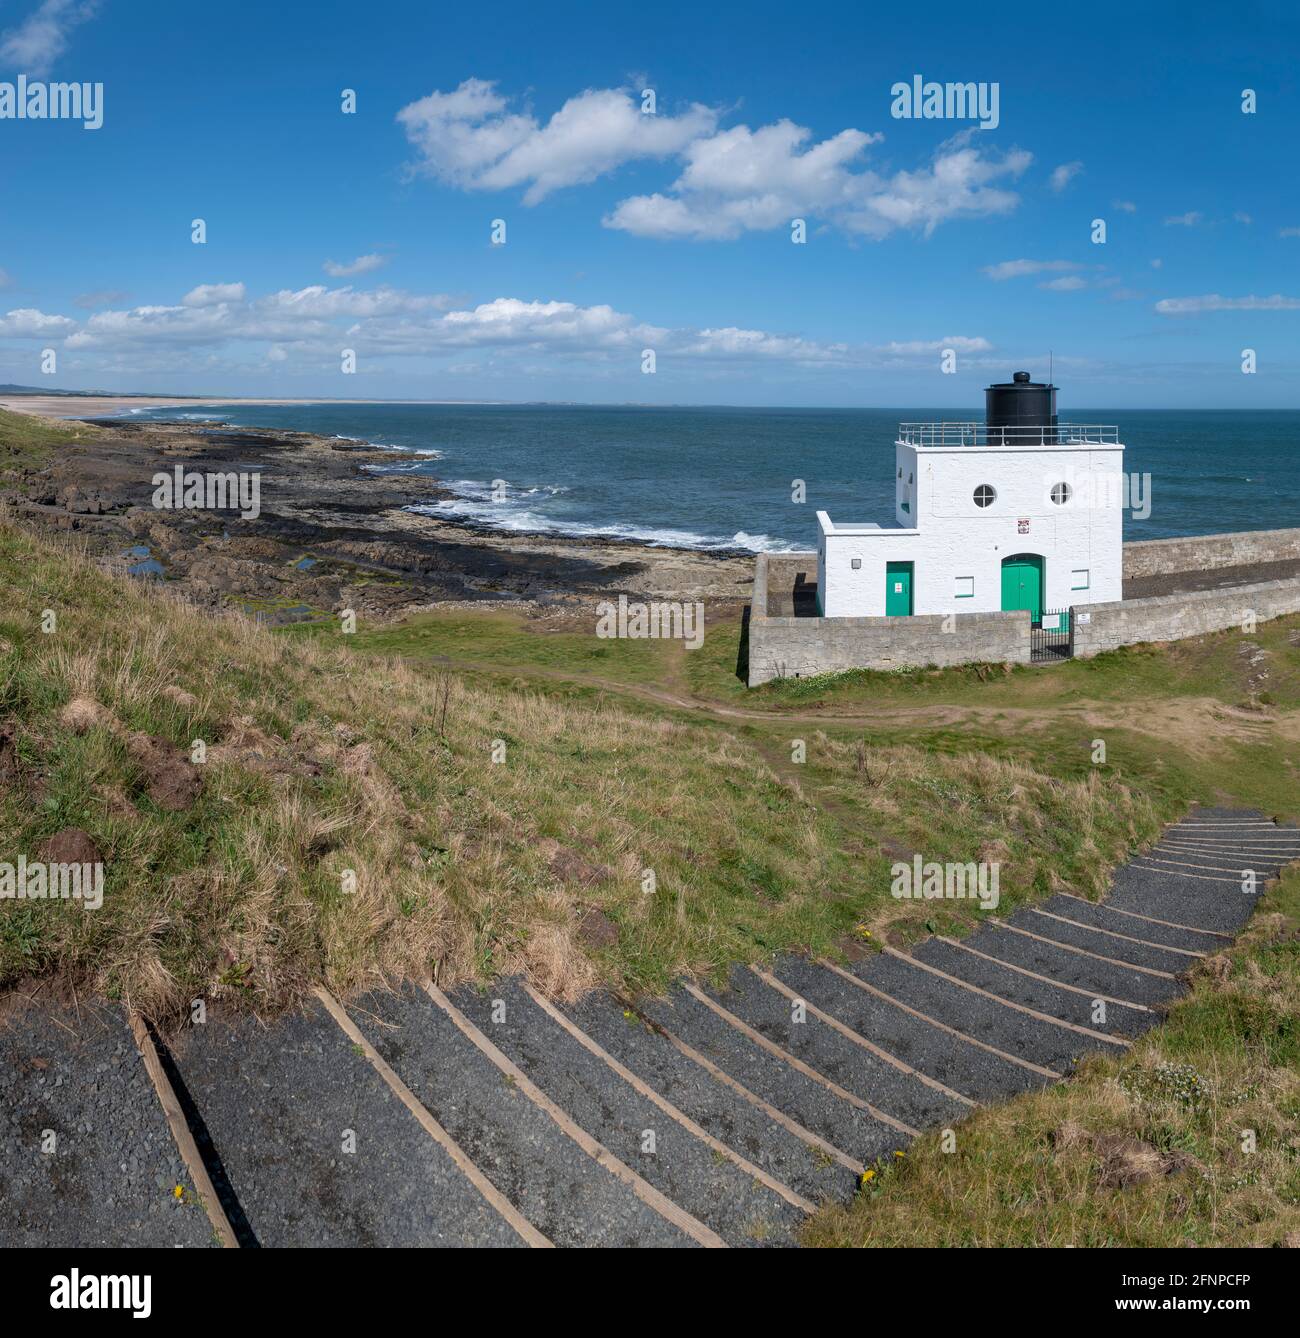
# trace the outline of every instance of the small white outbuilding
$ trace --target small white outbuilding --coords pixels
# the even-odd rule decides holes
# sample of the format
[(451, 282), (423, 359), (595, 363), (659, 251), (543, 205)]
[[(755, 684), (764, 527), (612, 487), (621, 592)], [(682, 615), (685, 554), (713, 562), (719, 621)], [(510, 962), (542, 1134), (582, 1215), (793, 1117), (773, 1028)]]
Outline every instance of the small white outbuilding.
[(1122, 521), (1126, 481), (1118, 427), (1057, 423), (1054, 386), (1032, 382), (1026, 372), (1017, 372), (1012, 382), (986, 388), (986, 422), (903, 423), (900, 427), (895, 450), (895, 515), (892, 523), (837, 524), (819, 510), (817, 601), (824, 618), (1028, 610), (1034, 624), (1069, 607), (1122, 599)]

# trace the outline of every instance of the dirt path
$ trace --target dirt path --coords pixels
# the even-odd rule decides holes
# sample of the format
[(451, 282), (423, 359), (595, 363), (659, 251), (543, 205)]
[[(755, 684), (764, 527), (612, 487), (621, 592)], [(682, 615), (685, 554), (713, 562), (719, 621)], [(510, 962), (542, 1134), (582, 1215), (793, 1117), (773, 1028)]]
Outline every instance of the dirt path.
[(1074, 721), (1091, 729), (1118, 728), (1148, 734), (1202, 755), (1217, 740), (1256, 742), (1273, 732), (1287, 739), (1300, 739), (1300, 712), (1265, 713), (1241, 710), (1208, 696), (1121, 702), (1085, 700), (1047, 708), (1010, 706), (904, 705), (892, 700), (873, 710), (799, 712), (739, 707), (669, 689), (623, 682), (594, 675), (575, 676), (562, 670), (535, 666), (503, 665), (448, 656), (432, 655), (412, 658), (414, 663), (434, 663), (451, 669), (590, 686), (609, 693), (724, 721), (850, 727), (869, 729), (912, 725), (934, 729), (973, 725), (1014, 725), (1021, 731), (1039, 730), (1063, 721)]

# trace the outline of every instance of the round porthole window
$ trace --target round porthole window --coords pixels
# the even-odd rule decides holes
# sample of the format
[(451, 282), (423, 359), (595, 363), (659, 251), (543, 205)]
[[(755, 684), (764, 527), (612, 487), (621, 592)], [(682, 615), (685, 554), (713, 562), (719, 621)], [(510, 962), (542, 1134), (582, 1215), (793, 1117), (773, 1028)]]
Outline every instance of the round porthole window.
[(982, 508), (990, 506), (996, 499), (996, 490), (990, 485), (984, 484), (978, 486), (975, 490), (973, 496), (976, 505)]
[(1063, 505), (1070, 501), (1072, 494), (1072, 487), (1067, 483), (1061, 482), (1052, 486), (1050, 494), (1052, 502), (1058, 505)]

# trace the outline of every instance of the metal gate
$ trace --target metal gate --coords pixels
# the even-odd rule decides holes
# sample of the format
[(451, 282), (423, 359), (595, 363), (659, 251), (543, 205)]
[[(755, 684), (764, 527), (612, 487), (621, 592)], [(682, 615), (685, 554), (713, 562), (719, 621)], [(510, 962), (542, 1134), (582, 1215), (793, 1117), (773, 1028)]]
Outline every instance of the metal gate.
[(1043, 610), (1039, 618), (1031, 623), (1031, 663), (1052, 663), (1070, 658), (1073, 653), (1073, 621), (1071, 609)]

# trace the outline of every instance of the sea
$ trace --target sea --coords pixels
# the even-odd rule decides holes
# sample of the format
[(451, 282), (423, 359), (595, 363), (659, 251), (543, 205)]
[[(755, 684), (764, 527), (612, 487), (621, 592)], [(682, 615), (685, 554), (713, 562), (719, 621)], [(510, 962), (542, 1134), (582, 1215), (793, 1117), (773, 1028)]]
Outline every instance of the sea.
[[(322, 404), (212, 406), (128, 411), (134, 417), (161, 419), (220, 419), (238, 426), (284, 428), (363, 440), (391, 452), (391, 462), (369, 467), (377, 471), (433, 475), (455, 495), (420, 509), (446, 520), (497, 530), (575, 537), (603, 536), (671, 547), (775, 552), (816, 547), (816, 510), (826, 510), (837, 523), (893, 522), (894, 442), (900, 421), (981, 420), (981, 410), (586, 406), (535, 404)], [(1147, 476), (1148, 515), (1125, 512), (1126, 540), (1300, 526), (1300, 411), (1128, 410), (1062, 413), (1062, 420), (1119, 426), (1128, 474)], [(802, 479), (804, 501), (792, 500)]]

